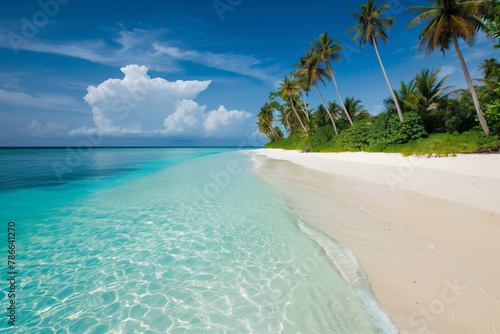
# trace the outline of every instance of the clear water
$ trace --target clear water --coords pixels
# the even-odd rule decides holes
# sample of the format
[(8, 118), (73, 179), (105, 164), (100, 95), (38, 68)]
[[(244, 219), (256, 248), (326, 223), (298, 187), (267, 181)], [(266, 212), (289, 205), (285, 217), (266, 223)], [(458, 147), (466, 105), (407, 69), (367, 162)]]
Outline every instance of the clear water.
[[(69, 152), (63, 149), (33, 150), (0, 150), (0, 240), (5, 255), (7, 222), (16, 221), (18, 283), (17, 333), (387, 333), (396, 331), (383, 312), (379, 310), (366, 284), (349, 281), (349, 268), (359, 276), (363, 276), (349, 252), (330, 238), (310, 228), (295, 215), (277, 191), (259, 177), (248, 155), (233, 149), (95, 149), (80, 156), (80, 161), (67, 160)], [(1, 305), (7, 305), (7, 297), (4, 293)], [(0, 331), (10, 330), (4, 322)], [(2, 268), (2, 281), (7, 271)]]

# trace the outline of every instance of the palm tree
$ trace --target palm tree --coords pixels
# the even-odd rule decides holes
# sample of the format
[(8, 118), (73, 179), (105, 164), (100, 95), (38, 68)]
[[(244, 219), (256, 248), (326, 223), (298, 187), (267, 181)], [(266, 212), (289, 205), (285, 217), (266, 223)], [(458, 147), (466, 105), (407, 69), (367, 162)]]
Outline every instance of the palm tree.
[(274, 127), (274, 131), (276, 134), (276, 139), (274, 140), (279, 139), (284, 137), (284, 135), (281, 129), (277, 126)]
[(377, 38), (381, 40), (385, 45), (388, 37), (385, 31), (395, 24), (394, 18), (390, 17), (380, 17), (383, 10), (388, 8), (389, 4), (385, 4), (377, 9), (378, 1), (376, 4), (373, 0), (369, 0), (367, 3), (360, 5), (361, 11), (359, 14), (348, 10), (354, 18), (358, 20), (358, 24), (347, 30), (346, 34), (356, 30), (356, 33), (351, 42), (352, 42), (358, 38), (360, 38), (359, 48), (361, 48), (368, 43), (374, 46), (379, 62), (388, 85), (393, 99), (395, 103), (401, 123), (403, 120), (402, 112), (385, 70), (378, 51), (377, 42)]
[(315, 115), (316, 126), (319, 127), (323, 127), (327, 125), (329, 123), (331, 124), (328, 113), (327, 112), (325, 107), (322, 104), (317, 107), (314, 115)]
[(334, 101), (330, 101), (327, 105), (332, 114), (335, 120), (336, 119), (341, 119), (344, 112), (344, 110)]
[(316, 57), (313, 50), (305, 51), (307, 55), (300, 58), (300, 63), (292, 65), (295, 67), (299, 67), (299, 69), (292, 73), (296, 77), (301, 79), (308, 87), (313, 86), (316, 88), (321, 100), (327, 111), (329, 115), (334, 126), (335, 133), (338, 134), (335, 122), (332, 116), (330, 111), (325, 103), (323, 98), (318, 87), (318, 81), (325, 85), (324, 78), (330, 80), (330, 77), (326, 71), (326, 70), (320, 67), (321, 63), (320, 59)]
[[(395, 91), (395, 95), (401, 107), (404, 112), (410, 111), (416, 107), (410, 103), (409, 98), (416, 90), (416, 83), (414, 78), (407, 83), (405, 83), (403, 79), (400, 84), (400, 89), (397, 91)], [(383, 101), (386, 108), (396, 108), (394, 101), (392, 97), (388, 97)]]
[(318, 58), (325, 62), (326, 69), (328, 70), (332, 79), (334, 83), (343, 109), (352, 127), (353, 124), (352, 121), (343, 103), (341, 95), (334, 75), (335, 73), (332, 69), (331, 65), (330, 60), (339, 61), (341, 60), (340, 53), (343, 49), (342, 46), (342, 42), (334, 43), (334, 38), (331, 38), (328, 36), (329, 32), (324, 33), (318, 37), (314, 36), (316, 42), (309, 42), (313, 47), (315, 53)]
[(263, 133), (270, 140), (274, 140), (279, 138), (278, 134), (273, 127), (273, 123), (275, 120), (272, 107), (268, 102), (260, 110), (260, 111), (256, 116), (258, 121), (257, 122), (259, 132)]
[(293, 118), (293, 110), (290, 109), (292, 108), (281, 108), (278, 110), (279, 114), (279, 115), (277, 120), (281, 123), (288, 133), (289, 135), (292, 133), (295, 126)]
[(315, 127), (315, 123), (314, 114), (308, 111), (308, 115), (306, 117), (304, 121), (305, 124), (308, 129), (313, 129)]
[(307, 110), (307, 104), (305, 100), (304, 93), (308, 94), (310, 87), (309, 87), (307, 82), (306, 82), (301, 78), (297, 78), (297, 80), (299, 84), (299, 93), (300, 99), (298, 99), (299, 104), (304, 114), (309, 119), (310, 112)]
[(411, 7), (407, 9), (418, 13), (418, 16), (408, 24), (408, 28), (412, 28), (424, 21), (429, 21), (422, 30), (419, 37), (420, 43), (417, 53), (426, 45), (425, 55), (427, 56), (433, 52), (438, 47), (445, 55), (445, 50), (448, 50), (452, 42), (459, 58), (469, 89), (471, 93), (479, 120), (485, 134), (489, 134), (489, 129), (479, 104), (478, 98), (463, 56), (458, 44), (458, 38), (462, 39), (469, 44), (473, 43), (477, 31), (481, 30), (485, 31), (485, 25), (477, 15), (483, 9), (483, 4), (479, 1), (443, 0), (435, 0), (434, 6), (427, 6)]
[(368, 111), (364, 109), (364, 105), (361, 105), (362, 101), (353, 97), (346, 97), (344, 103), (348, 112), (352, 119), (362, 119), (368, 117), (369, 115)]
[(285, 96), (289, 97), (292, 108), (294, 111), (297, 118), (305, 132), (307, 132), (307, 130), (304, 125), (294, 105), (294, 97), (298, 94), (299, 88), (300, 90), (299, 85), (297, 81), (291, 79), (291, 76), (285, 76), (285, 77), (281, 83), (280, 84), (278, 90), (283, 99)]
[(417, 73), (415, 78), (416, 90), (408, 96), (408, 100), (416, 106), (417, 111), (426, 110), (430, 110), (436, 107), (437, 105), (436, 101), (441, 97), (444, 92), (455, 86), (450, 86), (444, 87), (444, 82), (448, 77), (448, 75), (441, 79), (437, 78), (439, 77), (440, 69), (434, 70), (422, 69), (420, 74)]
[(260, 112), (256, 115), (257, 119), (258, 131), (263, 134), (271, 141), (272, 139), (271, 127), (269, 125), (264, 114), (265, 112), (262, 107)]
[(494, 58), (489, 58), (491, 59), (486, 59), (479, 65), (478, 69), (483, 71), (483, 75), (485, 80), (490, 80), (494, 74), (494, 69), (496, 69), (500, 68), (500, 63)]
[(483, 6), (481, 14), (483, 14), (482, 18), (486, 24), (488, 36), (489, 34), (494, 40), (499, 39), (494, 43), (496, 43), (493, 47), (496, 49), (500, 48), (500, 0), (488, 0), (482, 2)]

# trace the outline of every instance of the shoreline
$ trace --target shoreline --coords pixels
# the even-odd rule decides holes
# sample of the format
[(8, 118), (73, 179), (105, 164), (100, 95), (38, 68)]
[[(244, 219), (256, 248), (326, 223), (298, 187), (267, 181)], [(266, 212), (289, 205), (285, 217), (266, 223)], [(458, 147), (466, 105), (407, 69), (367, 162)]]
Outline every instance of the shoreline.
[[(499, 209), (494, 205), (499, 196), (500, 175), (497, 168), (500, 164), (500, 155), (488, 155), (430, 159), (410, 157), (404, 158), (398, 154), (356, 153), (303, 153), (271, 149), (250, 151), (258, 168), (266, 179), (282, 193), (295, 211), (314, 227), (328, 234), (352, 251), (368, 278), (370, 287), (380, 307), (387, 312), (393, 323), (403, 333), (492, 333), (500, 330), (500, 285), (500, 263), (495, 254), (500, 254), (500, 246), (496, 239), (500, 234)], [(387, 175), (400, 182), (387, 183)]]

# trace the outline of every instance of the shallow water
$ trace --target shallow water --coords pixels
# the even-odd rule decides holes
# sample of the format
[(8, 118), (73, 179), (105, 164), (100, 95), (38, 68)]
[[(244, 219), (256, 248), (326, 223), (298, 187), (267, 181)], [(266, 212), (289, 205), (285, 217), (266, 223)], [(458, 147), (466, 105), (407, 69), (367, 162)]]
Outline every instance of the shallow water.
[(2, 181), (0, 185), (1, 221), (6, 222), (1, 232), (1, 244), (6, 244), (7, 221), (16, 221), (20, 289), (18, 293), (18, 333), (106, 333), (111, 332), (168, 333), (382, 333), (396, 331), (378, 308), (365, 282), (351, 282), (352, 274), (364, 277), (351, 254), (332, 239), (313, 229), (293, 213), (280, 194), (257, 174), (249, 155), (230, 149), (95, 149), (60, 177), (54, 174), (53, 161), (63, 162), (68, 153), (63, 150), (0, 150)]

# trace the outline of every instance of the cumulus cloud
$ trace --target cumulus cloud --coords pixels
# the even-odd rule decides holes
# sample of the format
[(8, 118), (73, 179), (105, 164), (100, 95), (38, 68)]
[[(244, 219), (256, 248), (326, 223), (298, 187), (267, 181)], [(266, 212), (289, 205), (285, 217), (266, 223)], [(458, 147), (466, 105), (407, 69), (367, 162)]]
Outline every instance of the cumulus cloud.
[(199, 106), (196, 102), (189, 100), (184, 99), (184, 100), (176, 102), (176, 111), (172, 114), (165, 118), (164, 123), (165, 128), (164, 133), (169, 134), (175, 135), (182, 134), (192, 134), (196, 131), (200, 131), (202, 123), (201, 122), (206, 106)]
[(151, 78), (148, 74), (147, 66), (129, 65), (121, 69), (125, 76), (123, 79), (109, 79), (97, 86), (88, 86), (88, 94), (83, 98), (92, 107), (93, 117), (96, 128), (82, 127), (69, 132), (73, 135), (92, 134), (96, 132), (111, 135), (167, 135), (171, 137), (185, 137), (189, 136), (206, 137), (237, 137), (243, 135), (248, 125), (245, 121), (252, 115), (244, 111), (234, 110), (228, 110), (223, 106), (209, 112), (205, 112), (207, 108), (194, 101), (199, 94), (207, 89), (212, 81), (185, 81), (179, 80), (171, 82), (161, 78)]
[(211, 81), (180, 81), (170, 82), (162, 78), (152, 78), (147, 74), (148, 70), (145, 66), (129, 65), (120, 69), (126, 76), (122, 79), (109, 79), (97, 86), (88, 86), (88, 94), (83, 98), (92, 108), (94, 122), (98, 130), (104, 133), (113, 134), (139, 133), (159, 130), (158, 126), (162, 124), (165, 117), (175, 112), (176, 101), (183, 99), (193, 99), (208, 87)]
[(164, 124), (165, 128), (164, 133), (176, 135), (177, 134), (191, 135), (202, 134), (206, 137), (237, 137), (245, 127), (245, 120), (252, 116), (252, 115), (244, 111), (234, 110), (229, 110), (222, 106), (205, 114), (206, 106), (200, 106), (195, 102), (191, 100), (181, 100), (176, 105), (176, 112), (166, 118)]
[(68, 124), (60, 125), (62, 124), (57, 124), (53, 122), (49, 122), (44, 125), (40, 124), (37, 120), (33, 120), (28, 126), (23, 129), (28, 131), (31, 136), (40, 137), (59, 137), (67, 134), (68, 132), (67, 127), (68, 129)]
[(228, 111), (224, 106), (220, 106), (217, 110), (210, 111), (204, 121), (204, 125), (207, 135), (218, 135), (222, 129), (225, 129), (224, 134), (232, 133), (234, 136), (238, 130), (239, 131), (238, 125), (242, 124), (246, 119), (252, 116), (252, 115), (244, 111), (232, 110)]

